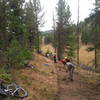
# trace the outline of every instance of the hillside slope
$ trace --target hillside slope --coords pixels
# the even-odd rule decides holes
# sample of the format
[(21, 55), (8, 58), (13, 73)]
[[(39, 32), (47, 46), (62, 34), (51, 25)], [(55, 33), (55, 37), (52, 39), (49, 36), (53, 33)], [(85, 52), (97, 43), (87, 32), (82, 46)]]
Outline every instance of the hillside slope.
[(57, 77), (56, 75), (54, 66), (52, 61), (40, 55), (36, 54), (34, 55), (33, 56), (33, 60), (30, 61), (30, 64), (34, 66), (30, 67), (26, 67), (25, 69), (23, 69), (16, 71), (17, 70), (13, 71), (13, 75), (15, 76), (15, 79), (19, 84), (27, 89), (29, 94), (28, 98), (24, 100), (54, 100), (55, 96), (55, 95), (57, 92)]
[[(22, 86), (27, 90), (28, 90), (28, 98), (23, 99), (26, 100), (100, 100), (100, 89), (99, 85), (97, 88), (96, 83), (98, 81), (100, 81), (100, 74), (98, 74), (91, 72), (85, 71), (79, 68), (76, 68), (74, 75), (74, 80), (75, 81), (71, 82), (68, 80), (67, 79), (67, 72), (64, 66), (58, 61), (58, 63), (54, 64), (51, 60), (43, 56), (36, 54), (35, 55), (34, 53), (33, 58), (30, 62), (31, 67), (26, 66), (25, 68), (18, 70), (13, 70), (12, 74), (17, 83)], [(12, 97), (12, 100), (19, 100), (17, 99), (13, 99)], [(11, 98), (10, 98), (6, 100), (11, 100)]]

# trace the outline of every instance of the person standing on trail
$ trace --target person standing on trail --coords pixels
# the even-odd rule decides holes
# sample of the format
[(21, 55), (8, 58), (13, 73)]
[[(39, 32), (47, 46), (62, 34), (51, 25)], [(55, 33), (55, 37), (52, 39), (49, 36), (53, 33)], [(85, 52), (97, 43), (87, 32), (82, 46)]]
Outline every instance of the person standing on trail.
[(56, 54), (55, 53), (53, 57), (54, 59), (54, 63), (58, 63), (57, 62)]
[(71, 81), (73, 81), (73, 76), (74, 68), (74, 64), (71, 63), (69, 59), (66, 59), (66, 65), (68, 69), (68, 79)]

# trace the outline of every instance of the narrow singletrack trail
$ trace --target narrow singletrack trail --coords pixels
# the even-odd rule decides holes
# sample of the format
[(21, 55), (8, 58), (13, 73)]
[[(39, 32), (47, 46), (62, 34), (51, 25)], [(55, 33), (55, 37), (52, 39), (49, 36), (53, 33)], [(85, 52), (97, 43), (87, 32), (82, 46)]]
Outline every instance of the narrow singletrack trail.
[(88, 88), (86, 83), (85, 83), (83, 79), (82, 81), (77, 73), (74, 73), (74, 80), (75, 81), (71, 82), (68, 80), (67, 79), (67, 74), (65, 69), (63, 65), (62, 67), (61, 64), (57, 63), (59, 64), (55, 64), (57, 76), (58, 84), (58, 94), (57, 92), (56, 100), (100, 100), (100, 89), (98, 90), (99, 89), (95, 89), (92, 87), (93, 88)]

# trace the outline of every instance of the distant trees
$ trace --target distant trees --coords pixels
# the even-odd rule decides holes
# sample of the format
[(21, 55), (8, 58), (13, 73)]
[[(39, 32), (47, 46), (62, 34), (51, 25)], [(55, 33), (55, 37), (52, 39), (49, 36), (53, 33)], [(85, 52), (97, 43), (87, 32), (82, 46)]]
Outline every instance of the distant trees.
[(94, 46), (91, 48), (95, 48), (90, 50), (95, 50), (95, 67), (98, 67), (99, 64), (98, 64), (100, 61), (100, 1), (98, 1), (96, 0), (96, 6), (93, 13), (91, 14), (90, 15), (88, 18), (87, 17), (83, 23), (83, 27), (81, 28), (82, 32), (82, 36), (81, 39), (82, 37), (82, 42), (85, 44), (90, 44)]
[(54, 36), (53, 32), (49, 32), (49, 31), (45, 33), (43, 33), (43, 35), (45, 38), (44, 39), (44, 43), (47, 44), (52, 44), (54, 47), (55, 42), (54, 44)]

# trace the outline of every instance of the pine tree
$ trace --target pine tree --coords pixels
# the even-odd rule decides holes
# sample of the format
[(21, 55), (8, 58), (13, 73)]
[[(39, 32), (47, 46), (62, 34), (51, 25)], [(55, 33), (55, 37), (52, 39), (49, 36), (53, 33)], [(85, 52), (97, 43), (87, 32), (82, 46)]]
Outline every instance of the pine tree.
[(23, 17), (23, 7), (22, 9), (24, 1), (25, 0), (10, 0), (9, 3), (9, 34), (10, 32), (9, 37), (10, 41), (14, 39), (17, 39), (22, 46), (25, 46), (24, 42), (25, 44), (25, 42), (24, 38), (25, 40), (25, 34), (23, 20), (22, 21)]
[(39, 26), (41, 22), (40, 23), (40, 18), (39, 14), (40, 14), (42, 10), (41, 7), (40, 0), (33, 0), (34, 9), (35, 19), (35, 47), (38, 53), (40, 50), (40, 35)]
[[(95, 45), (94, 43), (95, 51), (95, 68), (99, 67), (98, 66), (99, 63), (100, 65), (99, 61), (100, 63), (100, 33), (99, 35), (100, 29), (100, 21), (99, 23), (100, 17), (100, 1), (96, 0), (95, 14), (95, 31), (96, 29), (95, 34)], [(98, 37), (99, 37), (99, 38), (98, 39)]]
[(98, 65), (98, 62), (100, 62), (100, 33), (99, 35), (100, 29), (100, 20), (99, 22), (100, 18), (100, 1), (96, 0), (96, 6), (93, 13), (91, 13), (91, 15), (87, 18), (85, 19), (84, 26), (85, 27), (82, 34), (82, 42), (86, 44), (90, 44), (94, 46), (95, 47), (90, 48), (90, 52), (91, 50), (95, 50), (95, 65), (97, 69)]
[(30, 47), (34, 46), (34, 47), (37, 51), (38, 52), (39, 52), (40, 46), (40, 30), (39, 29), (41, 25), (41, 21), (43, 17), (43, 14), (40, 2), (39, 0), (30, 0), (27, 4), (26, 2), (25, 11), (25, 23), (27, 30), (27, 31), (29, 35)]
[(31, 53), (29, 49), (28, 51), (27, 44), (27, 36), (24, 22), (23, 17), (24, 19), (24, 10), (23, 8), (24, 0), (0, 0), (0, 22), (1, 20), (0, 27), (0, 50), (1, 48), (3, 52), (3, 56), (2, 58), (5, 64), (6, 65), (11, 68), (11, 67), (15, 67), (15, 66), (17, 67), (22, 65), (29, 59), (30, 59), (31, 55), (30, 57)]
[(4, 50), (8, 47), (8, 6), (9, 0), (0, 0), (0, 48)]
[(34, 47), (35, 45), (35, 17), (34, 10), (34, 6), (31, 0), (25, 4), (25, 9), (24, 7), (25, 12), (24, 21), (27, 33), (28, 33), (28, 44), (30, 48)]
[(65, 30), (69, 30), (70, 22), (71, 15), (70, 10), (69, 4), (68, 6), (65, 1), (66, 0), (59, 0), (57, 10), (58, 19), (57, 22), (57, 45), (58, 43), (57, 48), (58, 59), (61, 59), (65, 49), (66, 45), (66, 39), (68, 36), (69, 32)]

